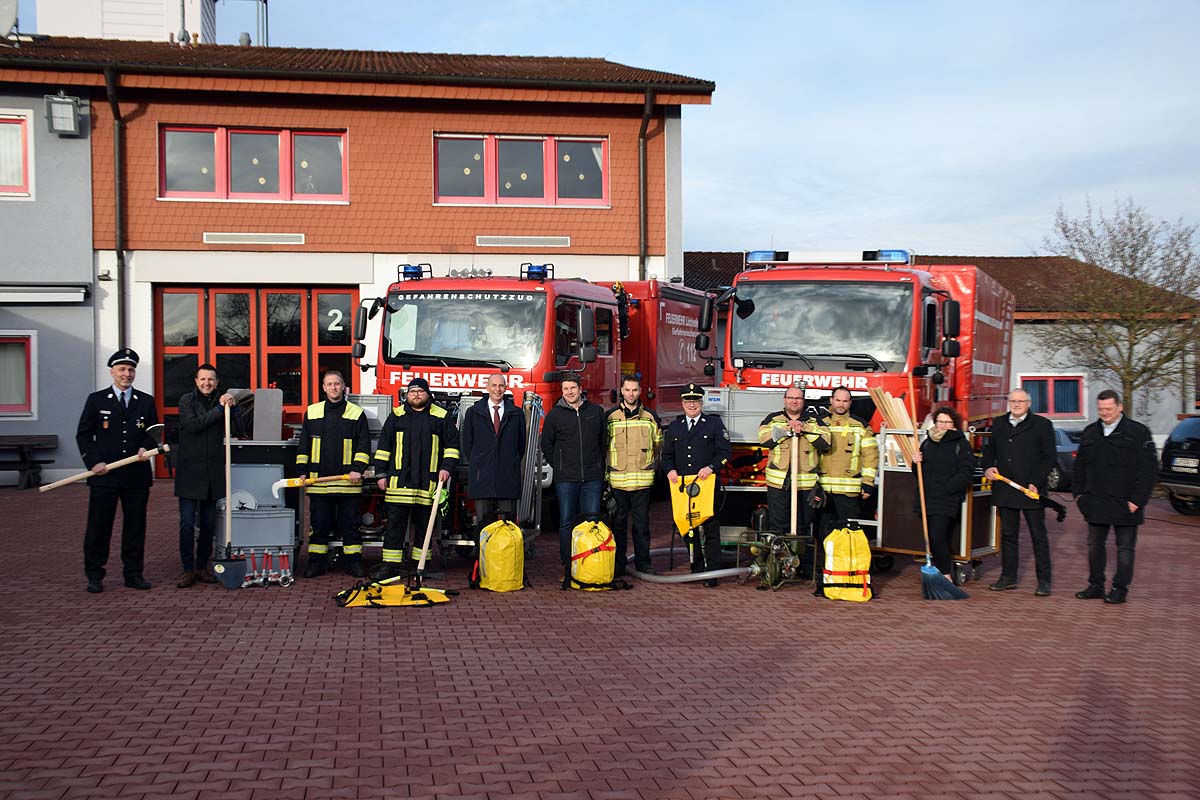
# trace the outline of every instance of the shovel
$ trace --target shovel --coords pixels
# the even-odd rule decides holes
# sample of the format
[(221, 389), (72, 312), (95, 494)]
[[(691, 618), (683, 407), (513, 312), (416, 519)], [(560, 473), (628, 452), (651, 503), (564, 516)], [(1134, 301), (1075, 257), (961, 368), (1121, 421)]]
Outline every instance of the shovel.
[[(169, 446), (163, 442), (165, 431), (164, 425), (160, 423), (147, 427), (145, 433), (154, 439), (158, 446), (139, 455), (130, 456), (107, 464), (107, 471), (109, 472), (131, 464), (146, 460), (160, 454), (165, 454), (170, 450)], [(81, 481), (96, 475), (94, 471), (88, 470), (39, 487), (39, 492), (46, 492), (67, 485)]]
[(238, 589), (242, 587), (246, 574), (246, 562), (243, 556), (233, 557), (232, 550), (232, 529), (231, 446), (231, 410), (229, 406), (224, 406), (224, 423), (225, 443), (224, 460), (226, 491), (224, 517), (224, 558), (214, 560), (212, 570), (214, 575), (226, 589)]

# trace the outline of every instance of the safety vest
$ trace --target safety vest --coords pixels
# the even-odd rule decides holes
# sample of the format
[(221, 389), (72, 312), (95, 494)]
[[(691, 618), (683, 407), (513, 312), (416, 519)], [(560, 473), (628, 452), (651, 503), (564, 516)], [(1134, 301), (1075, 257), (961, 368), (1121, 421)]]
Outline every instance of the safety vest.
[[(363, 472), (371, 460), (368, 451), (356, 447), (366, 447), (368, 436), (363, 408), (347, 401), (340, 417), (334, 421), (325, 419), (326, 401), (310, 404), (306, 410), (301, 444), (296, 460), (298, 466), (309, 468), (308, 477), (315, 478), (353, 471)], [(363, 485), (344, 481), (311, 485), (305, 490), (310, 494), (359, 494)]]
[[(806, 420), (804, 433), (800, 436), (797, 485), (800, 490), (809, 490), (815, 487), (817, 480), (816, 472), (819, 464), (819, 453), (813, 444), (822, 440), (827, 447), (831, 440), (829, 431), (814, 420)], [(776, 489), (785, 489), (791, 466), (791, 448), (796, 437), (787, 436), (770, 450), (765, 474), (767, 485)], [(777, 430), (785, 434), (788, 430), (786, 412), (780, 411), (764, 419), (758, 430), (758, 441), (763, 444), (772, 445)]]
[(878, 446), (874, 435), (866, 425), (859, 420), (848, 415), (831, 415), (822, 420), (831, 434), (831, 446), (829, 451), (821, 456), (819, 467), (820, 482), (827, 492), (838, 494), (852, 495), (861, 493), (863, 486), (873, 486), (876, 480), (878, 461)]
[(654, 481), (657, 452), (661, 441), (661, 431), (658, 421), (650, 411), (640, 406), (636, 415), (627, 418), (622, 406), (610, 410), (607, 416), (607, 437), (609, 444), (607, 462), (609, 483), (612, 488), (629, 491), (652, 487)]

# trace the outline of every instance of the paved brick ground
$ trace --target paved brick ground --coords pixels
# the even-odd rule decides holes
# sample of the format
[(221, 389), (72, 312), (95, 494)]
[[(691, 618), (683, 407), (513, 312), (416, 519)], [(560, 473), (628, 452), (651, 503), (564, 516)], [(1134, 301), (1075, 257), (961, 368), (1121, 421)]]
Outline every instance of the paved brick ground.
[[(879, 579), (883, 596), (866, 606), (818, 600), (800, 586), (765, 594), (731, 583), (716, 589), (639, 585), (631, 592), (563, 593), (553, 586), (555, 546), (548, 536), (539, 545), (537, 587), (512, 596), (469, 593), (435, 609), (342, 610), (329, 597), (349, 581), (342, 576), (300, 582), (289, 589), (176, 588), (175, 511), (169, 482), (155, 488), (146, 574), (155, 590), (141, 593), (121, 587), (117, 562), (102, 596), (83, 592), (81, 541), (86, 488), (70, 487), (47, 496), (0, 488), (0, 798), (762, 798), (952, 798), (1091, 799), (1200, 797), (1199, 524), (1155, 501), (1140, 541), (1136, 586), (1123, 608), (1072, 599), (1086, 575), (1082, 528), (1075, 515), (1052, 533), (1057, 579), (1053, 598), (1034, 599), (1028, 573), (1019, 592), (990, 593), (977, 583), (968, 603), (923, 603), (917, 570), (909, 564)], [(453, 563), (445, 584), (465, 588), (465, 572)], [(998, 564), (987, 562), (983, 580), (994, 579)]]

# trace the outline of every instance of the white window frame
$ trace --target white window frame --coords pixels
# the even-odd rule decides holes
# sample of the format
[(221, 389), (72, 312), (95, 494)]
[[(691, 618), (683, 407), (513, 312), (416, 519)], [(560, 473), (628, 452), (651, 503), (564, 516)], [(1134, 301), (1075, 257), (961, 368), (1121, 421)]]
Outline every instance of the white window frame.
[(10, 201), (27, 202), (36, 200), (36, 177), (34, 141), (35, 123), (36, 117), (32, 109), (0, 108), (0, 118), (18, 118), (24, 120), (25, 144), (25, 154), (28, 178), (25, 192), (10, 192), (0, 191), (0, 201)]
[(0, 338), (24, 338), (29, 340), (29, 385), (28, 389), (30, 405), (30, 411), (6, 411), (0, 410), (0, 419), (7, 421), (37, 421), (38, 414), (38, 332), (34, 330), (0, 329)]

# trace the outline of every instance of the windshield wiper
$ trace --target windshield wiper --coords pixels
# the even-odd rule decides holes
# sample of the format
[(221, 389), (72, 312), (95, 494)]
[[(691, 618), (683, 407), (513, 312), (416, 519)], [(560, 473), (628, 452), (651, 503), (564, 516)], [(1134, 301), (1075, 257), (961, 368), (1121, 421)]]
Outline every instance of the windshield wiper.
[(864, 359), (870, 361), (875, 367), (880, 372), (886, 371), (884, 365), (875, 357), (867, 353), (850, 353), (848, 354), (835, 353), (831, 354), (807, 354), (807, 358), (820, 359)]
[(393, 354), (392, 359), (400, 359), (404, 358), (426, 360), (440, 362), (442, 366), (447, 367), (454, 365), (466, 365), (471, 366), (482, 364), (499, 367), (505, 372), (511, 371), (513, 367), (510, 362), (503, 359), (475, 358), (466, 358), (433, 354), (421, 354), (401, 351)]
[(805, 362), (810, 371), (815, 369), (812, 361), (806, 355), (793, 351), (779, 351), (755, 350), (753, 351), (736, 351), (734, 357), (747, 356), (781, 356), (797, 358)]

